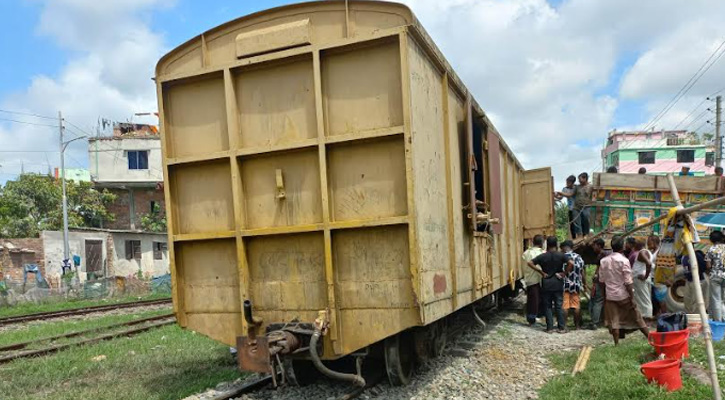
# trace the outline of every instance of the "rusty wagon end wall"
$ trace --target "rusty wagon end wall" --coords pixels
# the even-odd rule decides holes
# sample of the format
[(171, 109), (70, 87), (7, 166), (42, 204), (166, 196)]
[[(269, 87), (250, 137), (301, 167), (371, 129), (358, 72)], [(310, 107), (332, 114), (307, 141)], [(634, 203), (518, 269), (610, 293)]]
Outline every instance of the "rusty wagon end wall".
[[(550, 170), (525, 171), (406, 6), (370, 1), (326, 1), (293, 5), (249, 15), (204, 33), (166, 55), (156, 67), (162, 127), (166, 197), (175, 306), (179, 324), (231, 345), (249, 328), (242, 317), (242, 300), (250, 299), (263, 327), (275, 322), (314, 321), (319, 310), (330, 308), (331, 326), (324, 344), (324, 358), (337, 358), (411, 327), (430, 323), (522, 277), (519, 260), (525, 238), (552, 228)], [(484, 199), (494, 223), (489, 231), (477, 228), (470, 206), (478, 197)]]

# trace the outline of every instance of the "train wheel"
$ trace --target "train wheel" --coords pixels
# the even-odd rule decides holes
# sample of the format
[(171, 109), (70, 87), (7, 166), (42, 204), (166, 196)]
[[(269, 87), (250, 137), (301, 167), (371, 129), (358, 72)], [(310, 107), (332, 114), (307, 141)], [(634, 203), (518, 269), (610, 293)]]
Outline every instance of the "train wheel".
[(430, 347), (430, 352), (433, 357), (438, 357), (442, 355), (444, 350), (447, 343), (447, 325), (445, 319), (441, 319), (433, 324), (432, 331)]
[(389, 382), (393, 386), (403, 386), (408, 384), (411, 378), (415, 364), (415, 354), (414, 341), (410, 332), (403, 332), (384, 340), (384, 351), (386, 370)]
[(319, 378), (320, 374), (312, 363), (311, 361), (303, 360), (295, 360), (286, 358), (282, 361), (284, 368), (285, 378), (288, 383), (295, 386), (305, 386), (314, 383)]
[(426, 360), (440, 356), (442, 354), (447, 343), (447, 322), (445, 318), (426, 326), (414, 329), (412, 334), (415, 347), (415, 353), (417, 360)]

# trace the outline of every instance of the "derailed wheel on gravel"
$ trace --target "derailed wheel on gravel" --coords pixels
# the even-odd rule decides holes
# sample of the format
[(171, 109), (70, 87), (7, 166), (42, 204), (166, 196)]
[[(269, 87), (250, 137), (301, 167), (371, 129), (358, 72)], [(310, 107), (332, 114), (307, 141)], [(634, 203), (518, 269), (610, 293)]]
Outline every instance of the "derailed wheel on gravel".
[(412, 376), (415, 365), (415, 354), (414, 341), (410, 332), (402, 332), (384, 340), (384, 353), (386, 370), (389, 382), (393, 386), (403, 386), (408, 384)]
[(433, 323), (432, 332), (430, 346), (430, 353), (432, 357), (438, 357), (442, 355), (444, 350), (447, 343), (447, 322), (445, 318)]

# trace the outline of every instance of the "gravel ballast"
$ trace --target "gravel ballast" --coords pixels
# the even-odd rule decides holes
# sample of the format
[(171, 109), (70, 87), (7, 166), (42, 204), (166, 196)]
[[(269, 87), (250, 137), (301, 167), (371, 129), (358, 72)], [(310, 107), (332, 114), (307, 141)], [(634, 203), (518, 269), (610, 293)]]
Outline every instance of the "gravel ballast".
[[(558, 371), (552, 368), (547, 358), (549, 354), (565, 351), (579, 351), (583, 345), (596, 345), (607, 342), (609, 338), (605, 330), (592, 331), (588, 330), (571, 331), (565, 334), (545, 333), (541, 324), (529, 328), (522, 315), (523, 299), (518, 299), (500, 311), (486, 315), (487, 326), (485, 330), (473, 323), (449, 344), (443, 356), (428, 361), (419, 366), (410, 384), (404, 387), (391, 387), (386, 381), (366, 391), (358, 398), (367, 399), (431, 400), (438, 399), (498, 399), (525, 400), (538, 398), (538, 390), (553, 376), (571, 371)], [(277, 389), (267, 388), (236, 398), (240, 400), (281, 400), (334, 399), (350, 389), (350, 384), (323, 380), (319, 383), (304, 387), (284, 387)], [(202, 400), (212, 398), (216, 390), (186, 398), (189, 400)], [(241, 380), (232, 384), (225, 384), (224, 389), (242, 384)]]

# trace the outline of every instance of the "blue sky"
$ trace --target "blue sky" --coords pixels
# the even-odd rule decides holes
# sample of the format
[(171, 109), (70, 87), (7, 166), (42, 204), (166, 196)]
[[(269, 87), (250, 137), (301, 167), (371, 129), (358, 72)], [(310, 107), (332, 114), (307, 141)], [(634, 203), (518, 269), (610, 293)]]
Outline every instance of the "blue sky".
[[(401, 0), (410, 6), (526, 167), (553, 165), (555, 175), (568, 175), (572, 170), (596, 167), (597, 153), (609, 130), (642, 127), (676, 93), (725, 35), (725, 1), (697, 0), (686, 5), (676, 0), (506, 0)], [(212, 2), (185, 0), (130, 0), (107, 2), (92, 0), (9, 0), (0, 2), (0, 15), (9, 16), (0, 27), (0, 49), (10, 62), (0, 62), (0, 108), (54, 116), (59, 109), (84, 132), (92, 131), (99, 116), (127, 121), (135, 112), (155, 110), (155, 91), (150, 79), (156, 61), (163, 53), (206, 30), (241, 16), (290, 2), (278, 0), (220, 0)], [(55, 148), (55, 132), (49, 127), (23, 125), (0, 120), (0, 181), (12, 178), (20, 169), (46, 171), (48, 164), (57, 165), (57, 154), (8, 153), (19, 150)], [(715, 87), (725, 87), (725, 60), (710, 71), (658, 126), (666, 128), (680, 120)], [(70, 148), (71, 166), (87, 166), (86, 145), (80, 141)], [(26, 121), (47, 124), (47, 120), (19, 117)], [(11, 115), (0, 113), (1, 120)]]

